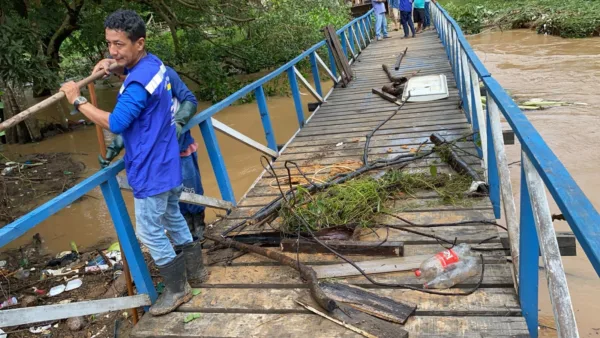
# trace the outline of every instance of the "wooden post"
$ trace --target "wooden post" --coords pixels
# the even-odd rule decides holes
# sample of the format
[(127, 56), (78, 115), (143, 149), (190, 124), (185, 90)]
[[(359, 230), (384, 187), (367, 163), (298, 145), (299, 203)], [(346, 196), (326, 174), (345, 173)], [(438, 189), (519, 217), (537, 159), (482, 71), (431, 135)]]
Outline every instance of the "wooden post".
[(521, 170), (520, 215), (520, 240), (519, 244), (520, 248), (519, 267), (519, 282), (518, 286), (520, 303), (523, 315), (532, 338), (537, 338), (538, 330), (538, 272), (539, 250), (539, 243), (537, 237), (531, 202), (524, 168), (522, 165)]
[(311, 70), (316, 91), (321, 98), (322, 98), (323, 94), (322, 91), (321, 84), (318, 67), (316, 59), (316, 50), (309, 55), (309, 61), (311, 65)]
[(577, 325), (569, 292), (567, 281), (562, 262), (549, 207), (547, 200), (545, 187), (543, 181), (526, 154), (523, 151), (522, 158), (522, 165), (526, 178), (533, 216), (539, 242), (540, 249), (545, 268), (549, 294), (559, 337), (579, 337)]
[(230, 180), (222, 154), (217, 140), (215, 131), (210, 118), (201, 122), (199, 125), (200, 130), (202, 134), (213, 169), (220, 191), (223, 200), (229, 201), (235, 205), (236, 202)]
[(255, 89), (255, 95), (261, 118), (261, 122), (262, 122), (268, 147), (277, 153), (277, 145), (275, 137), (273, 128), (271, 123), (270, 116), (267, 105), (266, 98), (263, 87), (260, 86)]

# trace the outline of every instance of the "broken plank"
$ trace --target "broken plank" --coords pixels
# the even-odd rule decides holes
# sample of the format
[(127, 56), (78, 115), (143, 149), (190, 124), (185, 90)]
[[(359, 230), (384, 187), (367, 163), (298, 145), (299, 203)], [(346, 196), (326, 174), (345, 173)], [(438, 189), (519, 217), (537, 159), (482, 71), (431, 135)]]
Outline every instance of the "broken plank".
[[(342, 254), (378, 255), (381, 256), (403, 256), (403, 242), (394, 241), (390, 241), (383, 243), (380, 241), (354, 241), (332, 240), (323, 240), (322, 242), (336, 251)], [(303, 239), (298, 240), (294, 239), (282, 239), (280, 247), (283, 252), (316, 253), (330, 253), (332, 252), (322, 245), (316, 242)]]
[(401, 102), (397, 100), (397, 98), (396, 97), (381, 90), (377, 88), (372, 88), (372, 93), (377, 95), (383, 99), (390, 102), (400, 106), (401, 104)]
[(408, 305), (403, 302), (399, 302), (390, 298), (380, 296), (360, 287), (353, 286), (340, 283), (322, 282), (320, 285), (323, 291), (332, 299), (338, 302), (346, 303), (360, 311), (385, 320), (400, 324), (404, 324), (409, 317), (415, 312), (416, 305)]
[[(419, 256), (399, 257), (367, 261), (355, 262), (366, 274), (374, 274), (401, 271), (406, 271), (418, 268), (423, 261), (431, 257), (431, 255), (417, 255)], [(354, 276), (361, 275), (361, 274), (355, 267), (348, 263), (342, 264), (313, 266), (318, 278), (328, 278)]]
[(221, 122), (211, 117), (212, 123), (214, 128), (222, 132), (228, 136), (249, 146), (267, 155), (272, 157), (276, 157), (279, 155), (277, 151), (271, 149), (243, 134)]
[[(483, 315), (512, 316), (517, 315), (521, 312), (518, 299), (512, 288), (480, 288), (471, 295), (456, 297), (442, 297), (408, 289), (386, 288), (368, 288), (369, 292), (398, 301), (418, 306), (414, 315), (442, 316), (447, 315), (463, 315), (468, 316)], [(300, 297), (306, 299), (310, 297), (309, 290), (301, 288), (205, 288), (200, 295), (179, 307), (177, 311), (186, 312), (209, 313), (267, 313), (274, 314), (307, 313), (295, 305), (294, 300)], [(310, 305), (317, 304), (309, 299)], [(458, 292), (462, 289), (452, 289)]]

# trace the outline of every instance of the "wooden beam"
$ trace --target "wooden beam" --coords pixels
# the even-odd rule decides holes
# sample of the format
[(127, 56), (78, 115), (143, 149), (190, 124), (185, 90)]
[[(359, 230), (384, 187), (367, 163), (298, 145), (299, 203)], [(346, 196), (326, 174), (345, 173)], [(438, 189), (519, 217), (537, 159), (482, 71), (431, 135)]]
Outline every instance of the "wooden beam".
[[(231, 202), (210, 197), (186, 192), (182, 192), (180, 198), (180, 202), (196, 205), (199, 205), (212, 208), (230, 211), (234, 206)], [(128, 183), (126, 178), (120, 175), (117, 175), (117, 180), (121, 189), (128, 190), (132, 190), (131, 186)]]
[[(433, 255), (416, 255), (418, 256), (400, 257), (356, 262), (356, 264), (368, 274), (372, 274), (402, 271), (406, 271), (419, 268), (422, 262)], [(339, 277), (356, 276), (362, 274), (354, 267), (346, 262), (341, 264), (337, 264), (318, 266), (312, 266), (316, 273), (318, 278), (328, 278)]]
[(325, 102), (325, 101), (310, 84), (302, 75), (295, 66), (292, 66), (295, 73), (297, 77), (303, 85), (311, 94), (314, 97), (321, 103)]
[(399, 69), (404, 56), (406, 55), (408, 48), (409, 47), (406, 47), (403, 53), (398, 56), (394, 68), (397, 72)]
[(132, 296), (80, 302), (65, 304), (59, 304), (4, 310), (0, 312), (0, 327), (4, 327), (15, 326), (32, 323), (58, 320), (68, 318), (109, 312), (152, 305), (150, 299), (146, 294)]
[[(556, 239), (558, 243), (560, 254), (562, 256), (577, 256), (577, 247), (575, 235), (571, 232), (556, 232)], [(502, 233), (499, 235), (503, 248), (510, 251), (510, 245), (508, 235), (507, 233)]]
[[(381, 243), (377, 241), (353, 241), (331, 240), (323, 240), (324, 243), (342, 254), (355, 254), (366, 255), (389, 256), (403, 256), (404, 250), (404, 243), (397, 241), (389, 241), (379, 245)], [(328, 249), (319, 244), (319, 243), (307, 240), (288, 239), (281, 239), (281, 249), (283, 252), (316, 253), (331, 253)]]
[(230, 127), (211, 117), (212, 123), (214, 128), (220, 131), (234, 139), (239, 141), (269, 156), (274, 157), (278, 157), (279, 153), (267, 147)]
[(514, 145), (515, 143), (515, 136), (514, 131), (510, 130), (502, 130), (503, 137), (504, 141), (504, 145)]
[(372, 93), (377, 95), (381, 97), (383, 99), (392, 103), (394, 103), (399, 106), (401, 105), (401, 102), (397, 100), (397, 98), (390, 94), (386, 93), (381, 90), (377, 88), (372, 88)]

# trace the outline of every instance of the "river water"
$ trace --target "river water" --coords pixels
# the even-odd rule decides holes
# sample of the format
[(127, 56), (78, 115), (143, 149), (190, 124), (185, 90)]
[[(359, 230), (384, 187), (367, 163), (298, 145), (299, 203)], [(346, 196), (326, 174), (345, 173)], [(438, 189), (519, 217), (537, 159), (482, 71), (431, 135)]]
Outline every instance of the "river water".
[[(524, 98), (538, 98), (588, 104), (558, 107), (540, 111), (530, 111), (526, 114), (552, 150), (558, 157), (596, 208), (600, 210), (600, 181), (598, 171), (600, 164), (600, 145), (598, 141), (600, 120), (600, 39), (569, 39), (540, 35), (525, 30), (486, 33), (470, 37), (468, 40), (493, 77), (514, 96)], [(581, 337), (596, 336), (600, 333), (598, 317), (600, 310), (600, 280), (579, 246), (576, 257), (562, 257)], [(547, 318), (552, 317), (552, 310), (547, 290), (544, 270), (540, 270), (540, 315)], [(519, 164), (511, 166), (513, 191), (518, 195), (520, 178)], [(508, 163), (520, 160), (520, 145), (507, 146)], [(555, 228), (559, 231), (570, 230), (566, 222), (555, 221)], [(552, 213), (559, 213), (558, 208), (551, 202)], [(519, 206), (518, 196), (515, 205)]]
[[(600, 39), (563, 39), (522, 30), (486, 33), (470, 37), (469, 41), (493, 76), (514, 96), (526, 98), (536, 97), (553, 100), (587, 103), (527, 113), (529, 118), (595, 206), (600, 209), (600, 183), (596, 169), (600, 164), (600, 145), (598, 141), (600, 121), (600, 56)], [(77, 202), (41, 224), (28, 234), (10, 244), (13, 248), (28, 241), (34, 233), (39, 232), (50, 252), (67, 250), (72, 239), (81, 247), (91, 246), (102, 240), (109, 241), (115, 238), (114, 230), (99, 189), (94, 189), (85, 200)], [(563, 257), (581, 336), (594, 336), (600, 334), (600, 322), (596, 321), (600, 309), (600, 281), (580, 248), (577, 257)], [(97, 159), (98, 149), (94, 127), (87, 127), (71, 133), (53, 137), (40, 143), (5, 147), (5, 153), (68, 152), (77, 153), (76, 157), (87, 165), (87, 175), (94, 173), (98, 167)], [(242, 196), (262, 170), (259, 161), (260, 153), (218, 133), (218, 138), (237, 199)], [(227, 107), (214, 117), (260, 142), (266, 143), (256, 103)], [(291, 98), (270, 98), (268, 104), (278, 144), (284, 143), (296, 132), (298, 125)], [(198, 128), (193, 128), (193, 134), (199, 143), (199, 160), (206, 195), (220, 197), (219, 192)], [(543, 270), (540, 270), (540, 315), (549, 319), (552, 313)], [(100, 107), (109, 110), (114, 104), (117, 88), (99, 88), (98, 93)], [(509, 162), (520, 161), (520, 146), (507, 146)], [(513, 177), (513, 188), (518, 196), (519, 168), (517, 164), (512, 167)], [(132, 215), (133, 203), (130, 193), (124, 192), (128, 210)], [(557, 230), (570, 230), (565, 222), (555, 222)], [(304, 106), (312, 100), (309, 95), (302, 95)], [(59, 114), (47, 113), (47, 118), (58, 118)], [(200, 103), (200, 110), (209, 107), (208, 103)], [(211, 210), (207, 216), (211, 219), (217, 215)], [(559, 210), (552, 204), (552, 210), (555, 214)]]

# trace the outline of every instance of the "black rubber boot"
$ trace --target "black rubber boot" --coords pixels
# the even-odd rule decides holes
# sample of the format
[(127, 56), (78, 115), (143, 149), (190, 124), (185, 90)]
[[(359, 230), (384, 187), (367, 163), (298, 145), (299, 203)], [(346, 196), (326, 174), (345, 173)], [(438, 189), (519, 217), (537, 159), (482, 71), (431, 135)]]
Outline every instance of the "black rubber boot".
[(150, 308), (150, 313), (155, 316), (163, 315), (173, 311), (182, 304), (189, 301), (193, 297), (192, 290), (187, 281), (187, 277), (185, 265), (185, 259), (183, 254), (178, 254), (174, 260), (162, 266), (158, 267), (165, 286), (163, 293), (158, 298), (156, 302)]
[(196, 240), (190, 243), (175, 247), (176, 251), (182, 250), (184, 252), (182, 254), (185, 258), (185, 262), (188, 281), (192, 282), (201, 283), (206, 282), (209, 276), (207, 270), (204, 266), (202, 252), (202, 246), (199, 240)]
[(205, 221), (204, 222), (205, 216), (205, 212), (203, 211), (197, 214), (185, 214), (184, 217), (191, 233), (194, 238), (194, 240), (198, 239), (202, 242), (204, 239)]

